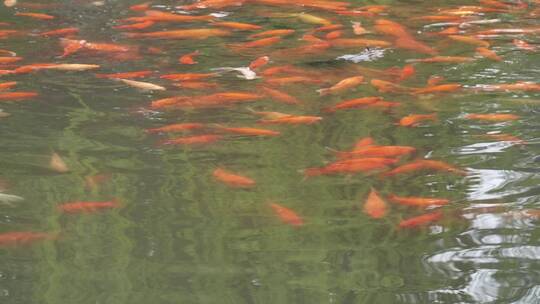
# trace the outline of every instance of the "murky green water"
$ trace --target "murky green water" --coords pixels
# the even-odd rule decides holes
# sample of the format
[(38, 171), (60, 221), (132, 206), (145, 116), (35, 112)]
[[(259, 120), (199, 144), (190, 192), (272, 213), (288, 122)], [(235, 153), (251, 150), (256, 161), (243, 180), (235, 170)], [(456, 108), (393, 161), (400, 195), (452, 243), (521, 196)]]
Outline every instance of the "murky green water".
[[(119, 19), (145, 15), (128, 9), (138, 1), (47, 1), (57, 7), (25, 7), (26, 1), (12, 8), (0, 6), (0, 29), (21, 31), (0, 39), (0, 49), (14, 51), (23, 61), (0, 67), (0, 71), (37, 63), (80, 63), (101, 65), (97, 71), (38, 70), (28, 74), (7, 74), (0, 77), (0, 82), (17, 81), (17, 86), (9, 91), (34, 91), (39, 97), (21, 101), (0, 101), (0, 109), (12, 115), (0, 119), (0, 192), (25, 199), (1, 204), (0, 232), (48, 232), (52, 239), (11, 241), (0, 235), (0, 303), (96, 304), (133, 303), (540, 303), (540, 257), (538, 215), (540, 193), (538, 171), (538, 109), (540, 97), (539, 90), (475, 91), (478, 85), (540, 81), (540, 32), (486, 38), (503, 61), (494, 61), (475, 54), (476, 46), (426, 34), (447, 28), (438, 21), (413, 21), (410, 17), (427, 16), (462, 5), (491, 6), (474, 1), (355, 1), (350, 8), (384, 3), (391, 6), (370, 17), (340, 15), (327, 10), (293, 6), (266, 6), (249, 3), (239, 6), (189, 11), (196, 15), (219, 13), (220, 19), (262, 25), (259, 31), (232, 31), (230, 36), (200, 40), (132, 39), (115, 29)], [(417, 95), (401, 92), (380, 92), (368, 82), (374, 78), (386, 79), (388, 71), (375, 76), (358, 67), (382, 70), (406, 65), (408, 59), (426, 58), (430, 55), (396, 48), (333, 47), (305, 57), (287, 49), (308, 44), (300, 38), (318, 26), (298, 19), (275, 14), (306, 12), (344, 26), (343, 37), (393, 41), (392, 37), (373, 31), (375, 20), (388, 19), (406, 26), (415, 38), (437, 49), (440, 55), (474, 57), (474, 61), (463, 63), (415, 63), (416, 74), (399, 84), (411, 88), (425, 87), (430, 75), (444, 76), (444, 82), (464, 85), (456, 92)], [(247, 81), (234, 71), (203, 81), (219, 84), (219, 89), (180, 89), (159, 75), (177, 73), (209, 73), (213, 67), (243, 67), (264, 54), (270, 56), (271, 63), (257, 70), (291, 63), (321, 84), (297, 84), (274, 87), (303, 101), (300, 105), (283, 104), (267, 98), (228, 107), (180, 110), (150, 109), (151, 101), (174, 96), (198, 96), (229, 91), (260, 93), (259, 87), (269, 76)], [(350, 151), (356, 141), (370, 135), (378, 145), (399, 145), (416, 147), (416, 154), (402, 158), (400, 164), (423, 158), (439, 160), (467, 170), (467, 176), (425, 170), (382, 179), (378, 174), (344, 174), (304, 178), (303, 169), (323, 166), (335, 160), (333, 150)], [(441, 220), (411, 229), (397, 227), (402, 220), (426, 213), (424, 209), (388, 203), (387, 215), (375, 220), (362, 211), (372, 186), (385, 200), (390, 195), (448, 198), (452, 202), (437, 209), (444, 214)], [(127, 45), (135, 48), (137, 57), (115, 58), (108, 52), (79, 51), (63, 59), (58, 37), (40, 37), (36, 33), (74, 26), (81, 30), (73, 39)], [(461, 25), (466, 35), (494, 28), (539, 28), (538, 3), (522, 9), (474, 14), (471, 20), (498, 20), (493, 23)], [(297, 31), (276, 44), (239, 53), (228, 48), (230, 44), (253, 41), (246, 36), (266, 30), (287, 28)], [(389, 110), (377, 108), (349, 109), (330, 114), (320, 110), (342, 100), (377, 95), (402, 104)], [(308, 125), (260, 125), (252, 110), (321, 116), (322, 121)], [(167, 91), (142, 91), (114, 80), (95, 77), (94, 73), (116, 73), (150, 70), (154, 74), (137, 80), (165, 86)], [(218, 166), (254, 179), (256, 187), (238, 190), (217, 181), (211, 174)], [(99, 202), (117, 199), (122, 208), (68, 214), (57, 207), (68, 202)], [(220, 141), (202, 146), (160, 145), (167, 138), (208, 133), (224, 135)], [(322, 97), (315, 91), (357, 74), (366, 76), (365, 84), (339, 94)], [(275, 137), (256, 137), (217, 132), (214, 124), (271, 129), (282, 133)], [(146, 129), (187, 122), (202, 123), (212, 128), (177, 134), (147, 134)], [(270, 206), (273, 202), (288, 207), (305, 221), (298, 228), (282, 222)], [(409, 114), (437, 113), (438, 119), (413, 128), (397, 126), (399, 119)], [(466, 119), (469, 113), (505, 113), (519, 115), (516, 121), (490, 122)], [(211, 27), (206, 23), (158, 23), (142, 32)], [(70, 169), (65, 174), (52, 170), (49, 164), (52, 153), (58, 153)], [(173, 7), (192, 2), (154, 1), (151, 9), (181, 13)], [(13, 15), (17, 12), (36, 12), (54, 15), (55, 20), (41, 20)], [(350, 21), (359, 21), (372, 33), (362, 37), (353, 35)], [(180, 65), (177, 57), (198, 49), (195, 65)], [(485, 133), (508, 134), (522, 139), (523, 144), (486, 137)], [(537, 47), (537, 51), (526, 51), (511, 43), (517, 38)], [(316, 36), (323, 39), (327, 32), (316, 32)]]

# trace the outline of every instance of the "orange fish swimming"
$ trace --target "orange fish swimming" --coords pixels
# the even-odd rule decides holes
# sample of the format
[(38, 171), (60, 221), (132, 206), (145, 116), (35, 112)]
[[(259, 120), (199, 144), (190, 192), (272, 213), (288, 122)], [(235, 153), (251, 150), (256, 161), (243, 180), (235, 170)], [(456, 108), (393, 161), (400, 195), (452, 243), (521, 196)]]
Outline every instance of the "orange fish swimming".
[(215, 73), (181, 73), (179, 74), (168, 74), (160, 76), (160, 78), (165, 79), (177, 81), (197, 81), (208, 78), (219, 76), (219, 74)]
[(324, 175), (348, 174), (365, 173), (371, 173), (381, 171), (388, 169), (387, 164), (388, 161), (392, 162), (395, 160), (389, 159), (378, 159), (381, 161), (375, 161), (371, 158), (366, 158), (362, 159), (355, 159), (347, 161), (342, 161), (329, 164), (323, 167), (313, 168), (309, 168), (304, 170), (304, 175), (308, 177)]
[(423, 207), (436, 206), (440, 206), (448, 204), (450, 201), (447, 199), (434, 198), (416, 197), (402, 197), (394, 195), (389, 195), (388, 198), (391, 201), (398, 204), (409, 206)]
[(18, 16), (23, 16), (32, 18), (36, 19), (45, 20), (50, 20), (55, 19), (55, 17), (47, 14), (37, 13), (26, 13), (18, 12), (13, 15)]
[(34, 92), (7, 92), (5, 93), (0, 93), (0, 101), (10, 101), (21, 100), (30, 99), (38, 96), (38, 93)]
[(56, 235), (49, 233), (38, 232), (22, 231), (16, 231), (12, 232), (5, 232), (0, 234), (0, 246), (5, 246), (26, 245), (36, 241), (46, 240), (50, 240), (56, 238)]
[(235, 30), (248, 31), (252, 31), (262, 29), (262, 27), (258, 25), (236, 22), (227, 22), (221, 21), (223, 22), (215, 22), (211, 24), (215, 26), (223, 27)]
[(339, 103), (333, 106), (323, 108), (323, 112), (332, 113), (339, 110), (348, 109), (352, 109), (364, 107), (368, 105), (374, 104), (374, 103), (382, 100), (382, 97), (364, 97), (362, 98), (358, 98), (345, 101)]
[(94, 75), (98, 78), (121, 79), (143, 78), (152, 74), (153, 74), (153, 71), (145, 70), (143, 71), (126, 72), (122, 73), (102, 74), (96, 74)]
[(248, 177), (242, 176), (232, 172), (225, 170), (221, 168), (216, 168), (212, 174), (215, 179), (231, 187), (238, 188), (251, 188), (255, 186), (256, 182)]
[(17, 82), (13, 81), (14, 82), (8, 82), (0, 83), (0, 91), (9, 89), (17, 85)]
[(197, 50), (195, 51), (184, 55), (179, 58), (179, 63), (182, 64), (191, 65), (196, 64), (199, 62), (195, 61), (194, 57), (200, 55), (200, 52)]
[(270, 58), (267, 56), (261, 56), (251, 62), (248, 67), (252, 70), (256, 70), (261, 67), (264, 66), (270, 62)]
[(120, 25), (112, 27), (115, 29), (128, 30), (139, 30), (148, 28), (154, 25), (155, 23), (154, 21), (146, 20), (148, 21), (139, 22), (126, 25)]
[(58, 206), (58, 209), (63, 212), (68, 213), (94, 212), (106, 209), (120, 208), (121, 204), (116, 200), (110, 200), (112, 201), (94, 202), (72, 202), (63, 204)]
[(365, 137), (360, 139), (354, 144), (353, 148), (353, 152), (355, 150), (360, 150), (368, 146), (370, 146), (375, 144), (375, 140), (371, 137)]
[(411, 154), (416, 152), (416, 148), (408, 146), (387, 146), (369, 145), (364, 146), (355, 148), (354, 150), (349, 152), (337, 151), (336, 154), (339, 158), (347, 158), (370, 157), (399, 157)]
[(362, 76), (352, 76), (354, 77), (349, 77), (344, 79), (340, 81), (336, 84), (329, 88), (321, 89), (318, 90), (320, 96), (323, 96), (331, 94), (341, 93), (341, 92), (349, 90), (358, 86), (364, 82), (364, 77)]
[(214, 127), (223, 132), (225, 132), (242, 135), (251, 136), (276, 136), (280, 135), (280, 132), (275, 131), (271, 130), (256, 128), (242, 127), (227, 127), (219, 125), (217, 125)]
[(296, 227), (304, 225), (304, 220), (292, 210), (275, 203), (271, 203), (270, 206), (281, 220), (285, 223)]
[(495, 53), (495, 52), (484, 47), (480, 47), (476, 49), (476, 52), (480, 55), (486, 58), (490, 59), (494, 61), (502, 61), (502, 58)]
[(220, 37), (229, 36), (232, 34), (230, 31), (226, 30), (210, 28), (201, 28), (197, 29), (190, 29), (176, 30), (164, 31), (141, 33), (125, 33), (124, 35), (128, 38), (143, 38), (166, 39), (186, 39), (201, 40), (206, 39), (210, 37)]
[(410, 173), (427, 170), (431, 170), (452, 173), (463, 176), (467, 175), (467, 172), (441, 161), (420, 159), (397, 167), (389, 171), (382, 174), (381, 176), (384, 177)]
[(0, 65), (3, 64), (9, 64), (17, 62), (23, 59), (22, 57), (0, 57)]
[(454, 92), (460, 90), (463, 86), (459, 84), (443, 84), (441, 85), (434, 85), (423, 88), (420, 88), (412, 89), (412, 94), (417, 95), (425, 94), (442, 93)]
[(372, 79), (370, 82), (371, 85), (378, 89), (379, 92), (384, 93), (399, 93), (408, 92), (412, 89), (387, 81), (378, 79)]
[(174, 138), (162, 141), (160, 144), (167, 145), (200, 145), (213, 143), (222, 139), (224, 137), (223, 136), (212, 134), (203, 134), (205, 135), (200, 135)]
[(269, 37), (278, 36), (285, 36), (293, 34), (296, 31), (292, 29), (280, 29), (276, 30), (270, 30), (254, 34), (253, 34), (247, 37), (252, 39), (255, 38)]
[(387, 203), (380, 197), (378, 193), (375, 189), (371, 188), (370, 192), (366, 201), (363, 206), (363, 211), (371, 217), (377, 219), (384, 217), (387, 213)]
[(410, 127), (414, 127), (420, 124), (420, 122), (428, 120), (432, 121), (436, 121), (437, 119), (437, 115), (438, 114), (435, 113), (431, 114), (411, 114), (400, 119), (399, 124), (401, 126)]
[(279, 90), (263, 86), (259, 87), (259, 88), (262, 92), (262, 93), (271, 98), (279, 102), (287, 104), (301, 104), (301, 103), (297, 98)]
[(433, 212), (414, 217), (404, 220), (403, 220), (399, 223), (399, 227), (402, 228), (413, 228), (421, 226), (425, 226), (431, 223), (435, 222), (443, 218), (443, 213), (440, 211), (436, 211), (434, 212)]
[(292, 125), (301, 124), (311, 124), (319, 122), (322, 118), (323, 117), (313, 116), (302, 116), (288, 115), (288, 116), (270, 119), (266, 119), (260, 120), (257, 122), (260, 124), (294, 124)]

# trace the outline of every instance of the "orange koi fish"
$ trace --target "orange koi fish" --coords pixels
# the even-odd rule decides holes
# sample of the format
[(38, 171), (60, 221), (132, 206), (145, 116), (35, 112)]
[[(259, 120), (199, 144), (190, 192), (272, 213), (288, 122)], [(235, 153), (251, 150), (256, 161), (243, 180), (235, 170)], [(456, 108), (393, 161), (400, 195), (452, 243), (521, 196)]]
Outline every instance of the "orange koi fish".
[(209, 95), (192, 97), (181, 96), (170, 98), (161, 99), (156, 101), (153, 101), (151, 107), (153, 108), (172, 107), (180, 109), (185, 108), (207, 108), (229, 106), (238, 103), (254, 101), (263, 97), (262, 95), (242, 92), (224, 92), (222, 93), (217, 93)]
[(374, 139), (371, 137), (364, 137), (366, 138), (362, 138), (356, 142), (353, 148), (353, 152), (355, 150), (360, 150), (368, 146), (374, 145), (375, 143)]
[(421, 88), (413, 89), (412, 94), (416, 95), (427, 94), (439, 93), (448, 92), (454, 92), (458, 90), (462, 87), (460, 84), (444, 84), (442, 85), (437, 85), (425, 87), (426, 88)]
[(195, 61), (194, 57), (200, 55), (200, 52), (197, 50), (195, 51), (184, 55), (179, 58), (179, 63), (182, 64), (191, 65), (196, 64), (199, 62)]
[(400, 119), (399, 124), (400, 126), (409, 127), (414, 127), (418, 125), (422, 121), (430, 120), (433, 121), (437, 121), (437, 115), (438, 114), (435, 113), (431, 114), (411, 114)]
[(20, 232), (9, 232), (0, 234), (0, 246), (4, 246), (25, 245), (37, 241), (54, 239), (56, 236), (49, 233), (31, 232), (22, 231)]
[(129, 9), (133, 11), (145, 11), (149, 9), (151, 5), (151, 2), (146, 2), (139, 4), (130, 6)]
[(331, 24), (329, 25), (321, 26), (317, 28), (313, 29), (313, 32), (324, 32), (329, 31), (327, 32), (339, 30), (344, 28), (345, 27), (341, 24)]
[(204, 21), (208, 21), (213, 20), (216, 18), (210, 15), (202, 16), (182, 15), (171, 13), (153, 10), (148, 10), (144, 12), (146, 16), (141, 18), (147, 20), (157, 22), (185, 22)]
[(78, 33), (80, 29), (72, 27), (70, 28), (65, 28), (54, 30), (43, 32), (38, 35), (45, 37), (61, 36), (65, 36), (74, 35)]
[(296, 98), (295, 97), (281, 91), (267, 87), (262, 86), (258, 88), (262, 91), (262, 93), (271, 98), (280, 102), (287, 104), (301, 104), (301, 102)]
[(172, 124), (157, 128), (146, 129), (147, 134), (148, 133), (152, 133), (171, 132), (182, 132), (190, 130), (199, 129), (203, 128), (204, 126), (203, 124), (199, 123), (181, 123), (179, 124)]
[(230, 36), (232, 32), (225, 30), (220, 29), (202, 28), (197, 29), (190, 29), (178, 30), (164, 31), (141, 33), (123, 33), (128, 38), (144, 38), (167, 39), (190, 39), (199, 40), (206, 39), (210, 37), (219, 37)]
[(296, 31), (292, 29), (280, 29), (278, 30), (270, 30), (254, 34), (253, 34), (247, 37), (251, 39), (256, 38), (270, 37), (279, 36), (285, 36), (293, 34)]
[(223, 137), (219, 135), (211, 134), (203, 134), (205, 135), (200, 135), (184, 137), (181, 137), (165, 140), (159, 143), (165, 145), (197, 145), (208, 144), (213, 143), (222, 139)]
[(154, 25), (155, 23), (154, 21), (146, 20), (148, 21), (139, 22), (131, 24), (125, 25), (121, 25), (115, 26), (112, 28), (116, 29), (131, 30), (136, 30), (145, 29), (150, 27)]
[(108, 74), (96, 74), (94, 75), (98, 78), (121, 79), (142, 78), (152, 74), (154, 72), (150, 71), (137, 71), (133, 72), (118, 73)]
[(168, 74), (160, 76), (160, 78), (165, 79), (177, 81), (196, 81), (212, 77), (219, 76), (219, 74), (217, 73), (188, 73), (186, 74)]
[(387, 162), (391, 162), (395, 160), (389, 159), (379, 159), (375, 162), (373, 158), (364, 158), (362, 159), (355, 159), (347, 161), (342, 161), (329, 164), (323, 167), (315, 168), (309, 168), (304, 170), (304, 176), (309, 177), (324, 175), (349, 174), (353, 174), (362, 172), (365, 173), (370, 173), (379, 171), (383, 171), (388, 169)]
[(283, 65), (281, 66), (277, 66), (269, 68), (268, 68), (260, 73), (261, 75), (266, 76), (273, 76), (277, 74), (286, 74), (307, 75), (311, 74), (310, 72), (294, 66), (290, 65)]
[(402, 197), (394, 195), (389, 195), (388, 198), (391, 201), (398, 204), (409, 206), (423, 207), (436, 206), (440, 206), (448, 204), (450, 201), (447, 199), (434, 198), (414, 197)]
[(326, 39), (330, 40), (339, 38), (343, 35), (343, 31), (339, 30), (334, 31), (330, 32), (325, 35), (325, 39)]
[(378, 32), (384, 34), (392, 36), (396, 39), (394, 43), (396, 47), (414, 51), (427, 54), (434, 55), (437, 53), (434, 49), (425, 44), (418, 41), (411, 35), (405, 27), (395, 22), (389, 20), (383, 19), (377, 19), (375, 23), (374, 29)]
[(242, 176), (220, 168), (216, 168), (212, 174), (215, 179), (231, 187), (238, 188), (251, 188), (255, 186), (256, 182), (248, 177)]
[(268, 56), (261, 56), (250, 63), (248, 67), (252, 70), (255, 70), (269, 63), (270, 59)]
[(381, 218), (385, 216), (387, 212), (387, 203), (380, 197), (378, 193), (375, 189), (371, 188), (370, 192), (366, 201), (363, 207), (363, 211), (371, 217), (377, 219)]
[(502, 58), (499, 56), (493, 51), (483, 47), (480, 47), (476, 49), (476, 52), (480, 55), (486, 58), (496, 61), (502, 61)]
[(237, 134), (251, 136), (276, 136), (280, 135), (280, 132), (270, 130), (255, 128), (249, 128), (245, 127), (241, 128), (225, 127), (226, 126), (217, 125), (216, 128), (221, 131)]
[(378, 79), (372, 79), (370, 82), (371, 85), (378, 89), (379, 92), (384, 93), (390, 93), (388, 92), (395, 93), (401, 93), (410, 91), (412, 89), (399, 85), (395, 84), (391, 82)]
[(399, 157), (414, 153), (416, 152), (416, 148), (408, 146), (386, 146), (368, 145), (363, 147), (358, 147), (351, 151), (350, 152), (336, 151), (336, 155), (340, 158), (347, 158), (370, 157)]
[(403, 81), (413, 76), (416, 72), (414, 66), (409, 64), (410, 65), (406, 65), (400, 70), (399, 75), (398, 81)]
[(236, 22), (215, 22), (211, 24), (215, 26), (223, 27), (235, 30), (248, 31), (252, 31), (262, 29), (262, 27), (258, 25), (244, 23)]
[(0, 83), (0, 91), (9, 89), (17, 85), (17, 82), (13, 82), (15, 81), (11, 82)]
[(467, 172), (463, 170), (450, 165), (445, 163), (441, 161), (430, 160), (426, 160), (422, 159), (423, 160), (417, 160), (400, 166), (388, 172), (382, 174), (383, 177), (414, 172), (422, 170), (432, 170), (446, 172), (454, 173), (459, 175), (463, 175), (463, 176), (467, 174)]
[(443, 213), (440, 211), (436, 211), (434, 212), (425, 214), (404, 220), (403, 220), (399, 223), (399, 227), (402, 228), (413, 228), (421, 226), (425, 226), (431, 223), (435, 222), (443, 218)]
[(116, 200), (111, 201), (95, 202), (78, 202), (80, 201), (67, 203), (58, 206), (58, 209), (63, 212), (72, 214), (74, 213), (89, 212), (93, 212), (100, 211), (105, 209), (109, 209), (118, 208), (122, 205)]
[(395, 40), (394, 45), (398, 48), (409, 50), (416, 52), (432, 55), (436, 55), (437, 51), (436, 50), (421, 42), (414, 39), (408, 38), (400, 38)]
[(18, 12), (13, 15), (18, 16), (23, 16), (32, 18), (36, 19), (45, 20), (50, 20), (55, 19), (55, 17), (50, 15), (39, 13), (26, 13)]
[(536, 51), (536, 47), (531, 45), (525, 41), (517, 39), (514, 39), (513, 42), (514, 45), (519, 48), (524, 50), (531, 51)]
[(0, 64), (9, 64), (17, 62), (23, 59), (22, 57), (0, 57)]
[(356, 87), (364, 82), (364, 77), (362, 76), (354, 76), (342, 80), (340, 81), (336, 84), (329, 88), (321, 89), (317, 90), (317, 91), (320, 95), (321, 96), (332, 94), (340, 93)]
[(339, 103), (333, 106), (329, 107), (323, 108), (323, 112), (330, 113), (332, 113), (339, 110), (346, 109), (354, 109), (364, 107), (368, 105), (370, 105), (376, 102), (383, 100), (382, 97), (364, 97), (362, 98), (358, 98), (345, 101)]
[(312, 124), (318, 122), (323, 119), (321, 118), (323, 117), (313, 116), (298, 116), (291, 115), (287, 116), (278, 118), (270, 119), (259, 120), (258, 123), (263, 124)]
[(92, 51), (111, 52), (128, 52), (132, 50), (132, 48), (128, 46), (121, 45), (109, 43), (101, 43), (85, 42), (83, 45), (85, 49), (92, 50)]
[(488, 121), (496, 121), (494, 122), (503, 121), (508, 121), (517, 120), (521, 117), (520, 116), (512, 114), (469, 114), (465, 115), (466, 120), (467, 119), (481, 120)]
[(299, 216), (292, 210), (275, 203), (271, 203), (270, 206), (285, 224), (287, 224), (298, 227), (304, 225), (304, 223), (303, 219)]
[(38, 96), (38, 93), (34, 92), (7, 92), (5, 93), (0, 93), (0, 101), (10, 101), (23, 100), (33, 98)]

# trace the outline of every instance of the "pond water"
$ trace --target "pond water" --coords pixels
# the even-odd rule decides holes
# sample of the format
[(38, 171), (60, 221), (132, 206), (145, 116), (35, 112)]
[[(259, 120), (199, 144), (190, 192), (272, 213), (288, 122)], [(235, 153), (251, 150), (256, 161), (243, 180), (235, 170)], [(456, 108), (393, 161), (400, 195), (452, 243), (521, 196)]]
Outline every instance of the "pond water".
[(96, 304), (141, 303), (540, 303), (540, 168), (540, 122), (540, 1), (377, 1), (283, 0), (127, 1), (5, 1), (0, 10), (0, 303)]

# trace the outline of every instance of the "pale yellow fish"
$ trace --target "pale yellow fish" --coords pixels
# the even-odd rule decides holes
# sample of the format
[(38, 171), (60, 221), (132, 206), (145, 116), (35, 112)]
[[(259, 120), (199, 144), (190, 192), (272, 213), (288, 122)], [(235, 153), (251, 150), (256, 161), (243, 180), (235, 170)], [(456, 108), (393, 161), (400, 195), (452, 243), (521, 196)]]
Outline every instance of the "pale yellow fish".
[(55, 152), (53, 152), (49, 164), (50, 169), (59, 173), (64, 173), (69, 172), (69, 168), (67, 165), (60, 156), (60, 155)]
[(151, 91), (158, 90), (162, 91), (166, 90), (166, 88), (161, 86), (146, 82), (143, 82), (125, 79), (117, 79), (120, 81), (132, 87), (137, 88), (143, 90)]
[(50, 69), (68, 71), (83, 71), (95, 69), (100, 68), (100, 66), (99, 65), (89, 64), (56, 64), (49, 66), (43, 67), (40, 69)]
[(5, 6), (8, 7), (12, 7), (16, 5), (17, 4), (17, 0), (5, 0), (4, 3)]

